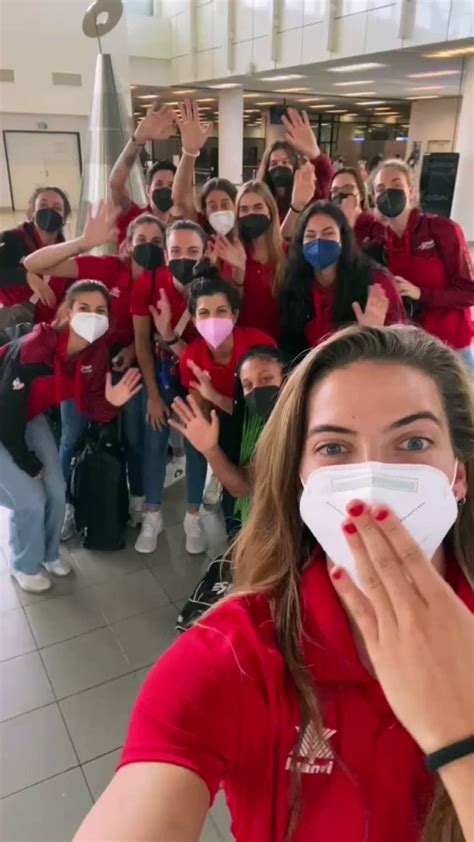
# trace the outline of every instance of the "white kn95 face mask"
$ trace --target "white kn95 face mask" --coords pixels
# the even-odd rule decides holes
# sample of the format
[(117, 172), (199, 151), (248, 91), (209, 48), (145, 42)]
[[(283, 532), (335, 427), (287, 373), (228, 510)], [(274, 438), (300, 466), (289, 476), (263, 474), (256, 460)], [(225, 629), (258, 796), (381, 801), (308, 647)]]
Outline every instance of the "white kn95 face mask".
[(457, 461), (452, 484), (443, 472), (431, 466), (422, 464), (394, 464), (374, 462), (352, 465), (336, 465), (316, 469), (309, 475), (300, 500), (300, 513), (303, 521), (308, 527), (330, 560), (347, 571), (356, 583), (360, 586), (354, 559), (341, 526), (348, 516), (346, 507), (351, 500), (357, 499), (362, 501), (368, 506), (386, 506), (398, 517), (430, 561), (457, 518), (458, 506), (452, 489), (457, 467)]

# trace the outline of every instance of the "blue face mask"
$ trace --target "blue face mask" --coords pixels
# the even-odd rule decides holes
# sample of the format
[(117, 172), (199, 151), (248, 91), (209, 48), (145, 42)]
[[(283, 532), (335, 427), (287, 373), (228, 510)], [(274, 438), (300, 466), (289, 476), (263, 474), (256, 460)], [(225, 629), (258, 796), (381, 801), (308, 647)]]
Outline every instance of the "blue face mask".
[(336, 263), (340, 256), (342, 250), (340, 244), (334, 240), (324, 239), (317, 239), (303, 245), (303, 255), (305, 259), (316, 271), (320, 271)]

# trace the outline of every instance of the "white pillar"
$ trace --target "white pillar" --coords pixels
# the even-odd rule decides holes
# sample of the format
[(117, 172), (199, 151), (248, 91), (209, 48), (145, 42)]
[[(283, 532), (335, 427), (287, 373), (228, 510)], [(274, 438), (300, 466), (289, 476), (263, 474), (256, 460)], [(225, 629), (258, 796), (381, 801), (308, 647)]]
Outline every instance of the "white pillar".
[(474, 241), (474, 210), (473, 206), (474, 184), (474, 148), (473, 144), (474, 130), (474, 58), (465, 59), (462, 84), (462, 98), (458, 120), (455, 141), (455, 150), (460, 154), (451, 216), (463, 229), (466, 239), (469, 243)]
[(242, 182), (243, 154), (243, 95), (242, 88), (238, 87), (220, 92), (219, 97), (219, 176), (228, 179), (239, 186)]

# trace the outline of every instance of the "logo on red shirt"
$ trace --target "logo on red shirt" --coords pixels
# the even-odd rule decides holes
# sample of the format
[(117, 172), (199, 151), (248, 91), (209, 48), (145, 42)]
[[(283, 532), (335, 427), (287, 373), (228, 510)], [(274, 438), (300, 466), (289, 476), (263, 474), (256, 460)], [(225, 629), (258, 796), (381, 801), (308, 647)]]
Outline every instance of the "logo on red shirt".
[(420, 251), (424, 251), (431, 250), (435, 248), (435, 243), (433, 239), (423, 242), (418, 245), (418, 250)]
[(333, 729), (323, 728), (322, 735), (319, 735), (316, 731), (314, 726), (311, 722), (305, 732), (301, 746), (296, 755), (296, 748), (289, 754), (286, 765), (285, 770), (298, 771), (304, 774), (331, 774), (334, 766), (334, 753), (329, 745), (329, 741), (337, 732)]
[(121, 295), (121, 291), (119, 287), (115, 286), (109, 290), (111, 296), (117, 298), (119, 298)]
[(81, 373), (86, 374), (91, 374), (92, 372), (92, 365), (82, 365), (81, 368)]

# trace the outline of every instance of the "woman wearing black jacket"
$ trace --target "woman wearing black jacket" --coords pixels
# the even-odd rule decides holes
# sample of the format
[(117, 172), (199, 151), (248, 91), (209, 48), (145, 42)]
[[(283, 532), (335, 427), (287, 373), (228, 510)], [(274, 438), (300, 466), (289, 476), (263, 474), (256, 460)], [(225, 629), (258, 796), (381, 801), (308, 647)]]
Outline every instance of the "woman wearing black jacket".
[(71, 571), (68, 564), (59, 558), (59, 542), (65, 507), (65, 485), (56, 444), (44, 412), (66, 399), (74, 398), (78, 407), (95, 421), (110, 421), (118, 409), (137, 392), (140, 375), (136, 369), (130, 369), (115, 387), (110, 383), (108, 346), (105, 336), (109, 323), (109, 293), (103, 284), (93, 281), (79, 281), (69, 289), (55, 326), (40, 323), (28, 334), (3, 346), (0, 350), (0, 505), (10, 510), (10, 572), (23, 590), (35, 592), (46, 590), (52, 585), (42, 569), (62, 577)]

